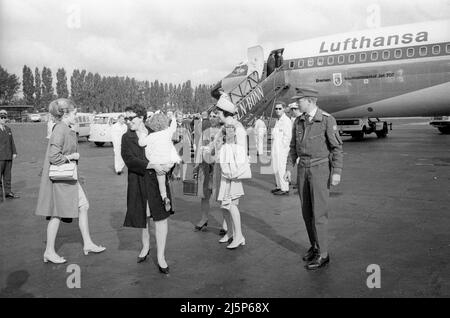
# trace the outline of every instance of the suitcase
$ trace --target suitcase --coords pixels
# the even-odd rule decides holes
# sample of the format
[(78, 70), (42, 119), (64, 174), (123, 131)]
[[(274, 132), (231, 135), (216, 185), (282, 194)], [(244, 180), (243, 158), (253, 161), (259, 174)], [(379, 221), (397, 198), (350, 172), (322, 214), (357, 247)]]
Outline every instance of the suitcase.
[(183, 193), (184, 195), (193, 196), (197, 196), (198, 194), (198, 180), (196, 179), (186, 179), (188, 180), (183, 180)]

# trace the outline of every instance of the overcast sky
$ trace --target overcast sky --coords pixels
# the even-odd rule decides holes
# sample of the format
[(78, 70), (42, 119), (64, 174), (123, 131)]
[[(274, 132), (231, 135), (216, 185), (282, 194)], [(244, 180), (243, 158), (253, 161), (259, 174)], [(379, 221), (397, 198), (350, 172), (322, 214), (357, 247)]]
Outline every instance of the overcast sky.
[(70, 76), (74, 68), (82, 69), (103, 75), (134, 77), (139, 80), (159, 81), (178, 83), (190, 79), (196, 84), (200, 83), (213, 84), (229, 73), (237, 63), (246, 60), (246, 48), (259, 44), (268, 50), (292, 42), (324, 35), (364, 29), (373, 21), (374, 3), (380, 8), (380, 26), (386, 26), (450, 18), (450, 0), (302, 0), (138, 0), (0, 0), (0, 64), (10, 72), (22, 77), (22, 68), (25, 63), (31, 68), (49, 66), (55, 75), (57, 68), (64, 67)]

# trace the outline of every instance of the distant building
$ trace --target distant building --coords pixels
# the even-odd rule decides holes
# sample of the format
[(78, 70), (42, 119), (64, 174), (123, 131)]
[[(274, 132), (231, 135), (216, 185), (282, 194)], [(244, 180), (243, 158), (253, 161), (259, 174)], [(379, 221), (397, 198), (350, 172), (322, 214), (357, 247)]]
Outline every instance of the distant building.
[(17, 122), (27, 121), (28, 117), (27, 114), (33, 110), (35, 106), (31, 105), (0, 105), (0, 109), (5, 109), (8, 113), (8, 118), (10, 121)]

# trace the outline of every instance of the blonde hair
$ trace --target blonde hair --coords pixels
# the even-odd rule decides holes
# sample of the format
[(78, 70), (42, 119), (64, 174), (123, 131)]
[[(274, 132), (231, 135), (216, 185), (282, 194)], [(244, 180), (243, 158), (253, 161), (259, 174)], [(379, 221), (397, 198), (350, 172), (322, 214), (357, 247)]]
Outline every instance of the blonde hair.
[(158, 114), (154, 114), (148, 121), (148, 127), (155, 132), (163, 130), (169, 127), (168, 122), (169, 120), (167, 116), (162, 113), (156, 113)]
[(76, 105), (72, 100), (64, 98), (60, 98), (53, 101), (49, 104), (49, 113), (53, 116), (55, 120), (59, 120), (66, 114), (75, 109), (76, 109)]

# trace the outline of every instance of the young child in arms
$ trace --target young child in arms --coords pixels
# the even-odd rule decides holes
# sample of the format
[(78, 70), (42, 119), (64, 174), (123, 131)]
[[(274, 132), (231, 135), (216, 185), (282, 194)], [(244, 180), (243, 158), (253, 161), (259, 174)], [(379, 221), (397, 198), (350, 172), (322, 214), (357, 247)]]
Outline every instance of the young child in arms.
[[(172, 141), (172, 137), (176, 130), (177, 124), (175, 118), (169, 118), (162, 113), (157, 113), (151, 117), (148, 123), (149, 128), (155, 132), (148, 134), (140, 131), (138, 135), (139, 139), (139, 146), (144, 147), (145, 145), (145, 154), (150, 163), (159, 166), (160, 169), (167, 171), (171, 169), (176, 163), (180, 163), (181, 160)], [(165, 206), (166, 211), (170, 211), (171, 207), (170, 199), (167, 197), (166, 186), (166, 174), (161, 175), (157, 175), (158, 184), (160, 193)], [(171, 121), (170, 126), (168, 123), (170, 119)]]

